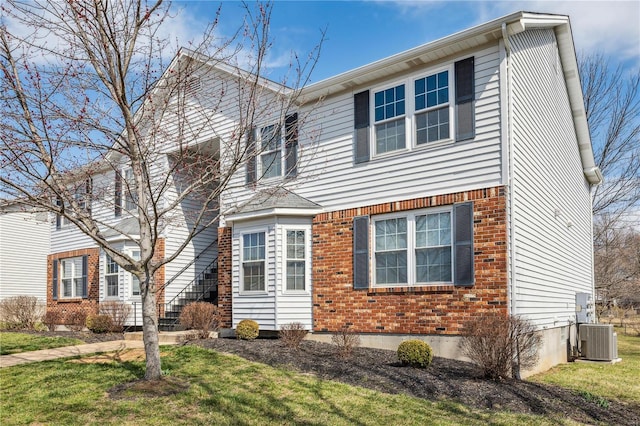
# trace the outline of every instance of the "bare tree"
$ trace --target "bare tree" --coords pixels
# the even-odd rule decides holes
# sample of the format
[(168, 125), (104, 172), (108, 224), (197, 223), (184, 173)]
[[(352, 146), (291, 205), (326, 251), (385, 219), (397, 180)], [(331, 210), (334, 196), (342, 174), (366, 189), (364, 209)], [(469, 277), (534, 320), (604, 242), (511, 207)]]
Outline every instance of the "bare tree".
[(594, 243), (595, 253), (595, 279), (602, 305), (603, 311), (612, 308), (614, 304), (626, 307), (632, 307), (640, 304), (640, 232), (632, 227), (619, 227), (620, 222), (614, 218), (611, 218), (604, 213), (596, 218), (595, 225), (596, 230)]
[(615, 69), (610, 66), (611, 61), (601, 54), (591, 54), (579, 58), (579, 70), (582, 83), (586, 114), (593, 144), (596, 163), (605, 177), (605, 182), (595, 189), (593, 211), (595, 215), (607, 212), (608, 217), (620, 217), (632, 209), (640, 207), (640, 70), (627, 71), (619, 64)]
[[(206, 29), (201, 41), (177, 52), (167, 64), (167, 53), (176, 51), (161, 34), (164, 23), (172, 18), (169, 6), (160, 0), (32, 1), (8, 0), (2, 7), (3, 18), (0, 29), (0, 69), (2, 77), (0, 132), (2, 146), (0, 195), (50, 213), (80, 229), (121, 267), (139, 278), (143, 310), (143, 334), (146, 356), (146, 379), (160, 379), (161, 373), (158, 341), (157, 272), (177, 257), (194, 238), (218, 223), (220, 193), (234, 184), (233, 178), (255, 154), (246, 139), (253, 128), (265, 118), (281, 124), (297, 106), (299, 90), (306, 82), (319, 53), (319, 45), (302, 61), (293, 54), (289, 74), (281, 85), (262, 78), (271, 42), (268, 32), (272, 4), (245, 5), (246, 19), (235, 35), (223, 40), (216, 31), (217, 19)], [(157, 246), (165, 231), (180, 226), (187, 230), (175, 251), (161, 253)], [(114, 233), (135, 243), (141, 252), (139, 260), (112, 243)], [(123, 227), (99, 212), (109, 211), (134, 222), (133, 227)]]

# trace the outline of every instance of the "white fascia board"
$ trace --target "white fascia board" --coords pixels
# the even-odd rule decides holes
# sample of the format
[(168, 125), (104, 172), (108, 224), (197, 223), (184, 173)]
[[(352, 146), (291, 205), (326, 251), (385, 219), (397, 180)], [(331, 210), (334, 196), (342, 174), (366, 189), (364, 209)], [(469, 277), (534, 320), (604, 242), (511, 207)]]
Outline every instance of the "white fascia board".
[(242, 213), (237, 213), (228, 215), (224, 218), (226, 222), (231, 223), (259, 219), (267, 217), (285, 216), (292, 217), (312, 217), (325, 211), (321, 208), (313, 209), (280, 208), (273, 208), (271, 209), (266, 209), (257, 211)]

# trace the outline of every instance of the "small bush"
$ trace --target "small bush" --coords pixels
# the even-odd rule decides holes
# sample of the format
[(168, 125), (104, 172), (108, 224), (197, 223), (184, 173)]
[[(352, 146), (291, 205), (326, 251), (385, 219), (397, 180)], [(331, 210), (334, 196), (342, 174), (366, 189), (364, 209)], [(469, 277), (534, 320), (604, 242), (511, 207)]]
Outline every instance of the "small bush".
[(96, 333), (107, 333), (113, 329), (113, 323), (110, 316), (102, 314), (95, 315), (91, 315), (87, 316), (86, 321), (86, 326), (91, 332)]
[(351, 330), (350, 329), (349, 325), (344, 325), (339, 331), (335, 332), (332, 336), (332, 343), (337, 346), (337, 352), (339, 356), (343, 358), (347, 358), (351, 356), (355, 348), (359, 347), (360, 343), (360, 337)]
[(533, 367), (537, 363), (538, 355), (538, 350), (541, 344), (541, 337), (531, 322), (518, 316), (488, 316), (470, 321), (464, 326), (460, 346), (462, 353), (481, 369), (483, 376), (495, 380), (511, 377), (520, 379), (520, 370)]
[(100, 303), (100, 314), (109, 316), (112, 323), (112, 329), (109, 331), (116, 332), (121, 332), (124, 330), (125, 322), (131, 313), (132, 309), (130, 304), (119, 301), (106, 301)]
[(295, 350), (299, 349), (300, 344), (307, 334), (307, 330), (305, 330), (304, 325), (298, 322), (288, 324), (284, 325), (279, 332), (279, 336), (283, 344), (287, 347), (291, 349)]
[(59, 311), (47, 311), (43, 319), (43, 323), (45, 324), (49, 331), (55, 331), (55, 329), (56, 325), (61, 323), (62, 321), (62, 317)]
[(38, 304), (38, 298), (31, 296), (15, 296), (0, 301), (0, 322), (4, 323), (4, 326), (9, 329), (34, 330), (36, 326), (42, 320), (44, 308)]
[(253, 340), (257, 338), (259, 334), (259, 326), (257, 322), (252, 320), (245, 319), (239, 322), (236, 328), (236, 338), (244, 340)]
[(187, 305), (183, 308), (179, 318), (179, 321), (181, 325), (188, 329), (198, 330), (198, 337), (204, 339), (208, 338), (210, 331), (219, 329), (220, 317), (218, 307), (210, 303), (204, 302), (194, 302)]
[(421, 368), (425, 368), (431, 364), (433, 357), (433, 352), (431, 347), (426, 342), (415, 339), (414, 339), (401, 342), (397, 350), (397, 354), (398, 358), (402, 364)]
[(73, 331), (80, 331), (84, 329), (87, 317), (87, 313), (80, 311), (74, 311), (67, 316), (66, 326)]

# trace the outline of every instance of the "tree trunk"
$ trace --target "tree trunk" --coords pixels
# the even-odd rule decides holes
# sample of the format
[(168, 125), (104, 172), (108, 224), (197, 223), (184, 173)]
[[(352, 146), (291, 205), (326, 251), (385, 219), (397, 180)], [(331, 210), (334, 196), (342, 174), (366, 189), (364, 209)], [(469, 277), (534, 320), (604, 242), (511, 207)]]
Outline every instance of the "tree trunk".
[(148, 277), (147, 283), (142, 291), (142, 307), (143, 337), (146, 360), (146, 365), (145, 380), (157, 380), (161, 378), (161, 365), (159, 345), (158, 319), (155, 292), (155, 284), (153, 275)]

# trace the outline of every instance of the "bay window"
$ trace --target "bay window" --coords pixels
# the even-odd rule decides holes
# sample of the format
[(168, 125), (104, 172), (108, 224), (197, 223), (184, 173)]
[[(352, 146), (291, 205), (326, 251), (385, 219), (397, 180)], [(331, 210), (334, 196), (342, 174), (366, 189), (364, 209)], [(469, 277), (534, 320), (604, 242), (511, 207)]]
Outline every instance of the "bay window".
[(242, 291), (264, 291), (265, 289), (266, 253), (265, 246), (265, 232), (256, 232), (242, 235)]
[(305, 290), (306, 248), (305, 230), (286, 230), (286, 290)]

